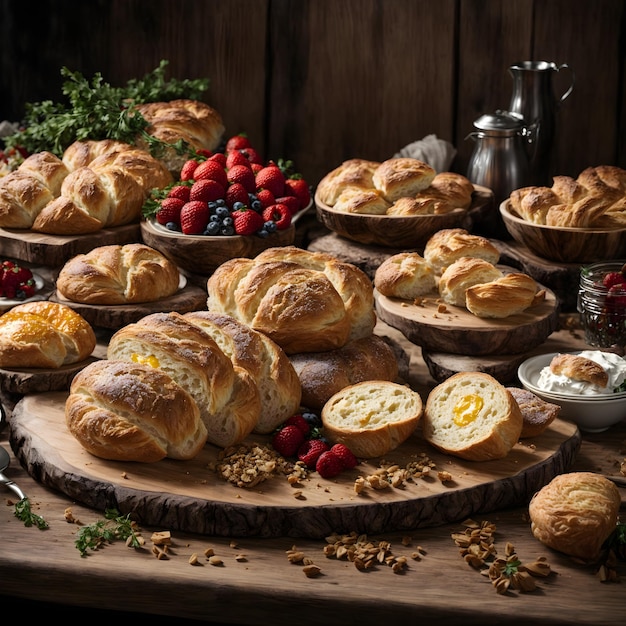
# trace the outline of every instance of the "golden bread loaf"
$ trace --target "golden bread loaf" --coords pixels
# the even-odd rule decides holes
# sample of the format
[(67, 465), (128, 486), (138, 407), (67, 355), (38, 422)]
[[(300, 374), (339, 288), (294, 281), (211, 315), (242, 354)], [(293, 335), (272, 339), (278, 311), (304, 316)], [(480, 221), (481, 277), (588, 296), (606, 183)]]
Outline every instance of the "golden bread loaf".
[(250, 327), (269, 336), (288, 354), (331, 350), (342, 346), (351, 340), (371, 335), (376, 321), (373, 305), (373, 286), (366, 274), (354, 265), (340, 261), (330, 255), (305, 250), (292, 246), (266, 249), (253, 259), (241, 258), (232, 259), (219, 266), (207, 281), (207, 310), (229, 315)]
[(364, 190), (374, 190), (374, 184), (372, 179), (374, 171), (381, 164), (379, 162), (362, 159), (351, 159), (344, 162), (321, 179), (317, 187), (316, 192), (319, 199), (325, 204), (330, 206), (334, 206), (342, 192), (349, 188), (354, 188)]
[(88, 452), (100, 458), (118, 461), (155, 462), (167, 457), (186, 461), (196, 456), (206, 443), (207, 432), (194, 399), (163, 371), (143, 364), (121, 361), (100, 360), (92, 363), (79, 372), (72, 381), (65, 407), (65, 419), (69, 431)]
[(15, 368), (58, 368), (83, 361), (90, 356), (96, 345), (95, 333), (89, 323), (80, 315), (65, 305), (47, 301), (32, 301), (15, 306), (0, 317), (0, 367)]
[(388, 257), (376, 270), (374, 277), (374, 285), (378, 292), (385, 296), (411, 300), (436, 291), (437, 287), (436, 277), (432, 268), (418, 252), (401, 252)]
[(609, 376), (607, 371), (598, 363), (581, 355), (565, 354), (561, 353), (554, 356), (549, 365), (551, 371), (557, 375), (562, 375), (577, 381), (583, 381), (606, 389), (609, 380)]
[(478, 257), (461, 257), (445, 268), (438, 282), (438, 288), (441, 298), (449, 305), (466, 307), (466, 292), (473, 286), (493, 281), (502, 277), (503, 273), (490, 262)]
[(523, 416), (517, 403), (507, 388), (490, 375), (480, 372), (461, 372), (453, 375), (438, 385), (429, 393), (424, 411), (422, 432), (425, 440), (442, 452), (471, 461), (485, 461), (503, 458), (507, 456), (520, 437), (523, 425)]
[(221, 447), (225, 447), (239, 443), (255, 428), (261, 414), (261, 402), (258, 388), (248, 371), (232, 362), (208, 333), (178, 313), (153, 313), (134, 323), (121, 328), (111, 338), (107, 351), (107, 359), (144, 363), (161, 370), (188, 392), (199, 407), (201, 418), (207, 429), (209, 442)]
[(297, 373), (289, 359), (281, 348), (267, 336), (250, 328), (230, 316), (204, 311), (196, 311), (184, 314), (184, 318), (196, 325), (213, 338), (224, 354), (230, 358), (232, 363), (248, 371), (258, 387), (261, 405), (261, 414), (252, 432), (264, 434), (270, 433), (281, 424), (298, 411), (301, 402), (302, 392), (300, 381)]
[(342, 212), (349, 213), (376, 215), (385, 215), (388, 209), (389, 204), (377, 189), (363, 189), (355, 187), (348, 187), (341, 192), (334, 205), (334, 209)]
[(545, 298), (545, 290), (540, 290), (533, 278), (523, 273), (513, 272), (491, 281), (474, 285), (466, 289), (465, 296), (465, 306), (472, 313), (478, 317), (487, 318), (503, 318), (520, 313), (542, 302)]
[(160, 252), (145, 244), (130, 244), (102, 246), (74, 257), (67, 261), (60, 271), (56, 283), (58, 293), (68, 300), (79, 303), (89, 304), (112, 305), (152, 302), (173, 295), (178, 290), (180, 277), (178, 268)]
[(392, 203), (404, 196), (411, 197), (429, 187), (437, 172), (429, 165), (422, 161), (408, 157), (396, 157), (382, 162), (375, 171), (372, 178), (375, 188), (379, 190), (388, 201)]
[(129, 144), (116, 140), (107, 139), (103, 140), (89, 140), (75, 141), (66, 148), (62, 156), (63, 163), (70, 172), (89, 165), (97, 158), (101, 156), (120, 152), (133, 148)]
[(321, 413), (325, 436), (333, 443), (344, 443), (358, 458), (373, 458), (380, 457), (395, 449), (414, 433), (422, 416), (423, 406), (421, 396), (409, 387), (394, 382), (373, 380), (358, 383), (347, 387), (334, 394), (323, 406)]
[(526, 389), (514, 387), (507, 387), (519, 406), (523, 419), (523, 425), (520, 437), (521, 439), (539, 436), (543, 433), (559, 414), (561, 409), (560, 405), (547, 402)]
[(300, 381), (303, 405), (313, 410), (321, 410), (330, 397), (344, 388), (357, 383), (370, 380), (383, 380), (394, 382), (398, 376), (398, 364), (395, 353), (388, 343), (376, 335), (354, 340), (337, 349), (321, 352), (294, 354), (289, 357)]
[(423, 253), (425, 259), (437, 274), (441, 274), (446, 267), (463, 257), (481, 258), (495, 265), (499, 262), (500, 254), (498, 250), (489, 239), (479, 235), (470, 234), (467, 230), (459, 228), (443, 229), (433, 234), (426, 243)]
[(603, 544), (615, 529), (618, 519), (621, 500), (619, 489), (608, 479), (601, 475), (589, 472), (573, 472), (556, 476), (533, 496), (529, 505), (529, 512), (532, 534), (543, 544), (555, 550), (587, 562), (594, 562), (600, 555)]

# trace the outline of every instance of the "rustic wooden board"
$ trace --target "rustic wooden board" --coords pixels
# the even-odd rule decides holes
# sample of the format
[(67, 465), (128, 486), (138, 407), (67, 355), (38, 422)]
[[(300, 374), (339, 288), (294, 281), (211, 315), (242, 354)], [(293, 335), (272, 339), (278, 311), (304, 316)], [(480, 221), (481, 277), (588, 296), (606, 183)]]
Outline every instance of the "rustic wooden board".
[[(420, 438), (419, 431), (399, 448), (387, 456), (387, 460), (404, 466), (424, 452), (435, 464), (437, 469), (452, 473), (453, 481), (444, 485), (435, 476), (397, 488), (355, 494), (353, 487), (356, 476), (370, 474), (379, 466), (376, 461), (364, 462), (333, 480), (322, 480), (314, 473), (300, 484), (291, 486), (283, 476), (277, 476), (250, 490), (238, 488), (218, 478), (207, 466), (218, 454), (218, 448), (207, 446), (194, 460), (183, 462), (166, 459), (154, 464), (104, 461), (88, 454), (66, 429), (64, 418), (65, 392), (51, 392), (24, 397), (16, 406), (9, 422), (11, 446), (24, 467), (38, 481), (96, 509), (116, 507), (123, 513), (133, 512), (142, 524), (221, 536), (284, 536), (321, 538), (334, 531), (374, 533), (440, 525), (481, 513), (527, 503), (532, 494), (571, 465), (582, 440), (575, 424), (558, 419), (539, 437), (517, 444), (505, 459), (481, 463), (463, 461), (437, 452)], [(254, 441), (265, 442), (261, 436)]]
[(430, 351), (470, 356), (491, 355), (512, 355), (524, 353), (543, 342), (558, 326), (558, 302), (553, 292), (546, 288), (546, 296), (543, 302), (521, 313), (501, 319), (489, 319), (477, 317), (464, 308), (446, 305), (445, 310), (439, 311), (440, 299), (435, 292), (432, 297), (425, 297), (419, 305), (403, 299), (386, 297), (374, 290), (376, 311), (380, 319), (402, 332), (408, 340)]
[(86, 253), (98, 246), (141, 242), (140, 227), (137, 223), (119, 227), (104, 229), (96, 232), (82, 235), (49, 235), (28, 230), (8, 229), (0, 228), (0, 247), (4, 255), (26, 262), (51, 267), (59, 267), (65, 264), (68, 260), (76, 255)]

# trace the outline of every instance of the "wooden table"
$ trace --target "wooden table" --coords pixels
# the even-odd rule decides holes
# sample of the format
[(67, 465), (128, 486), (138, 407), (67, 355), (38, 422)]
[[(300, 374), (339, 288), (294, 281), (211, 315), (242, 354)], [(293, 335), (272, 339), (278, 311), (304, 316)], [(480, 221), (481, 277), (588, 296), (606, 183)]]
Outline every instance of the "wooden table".
[[(174, 532), (168, 559), (158, 559), (151, 553), (151, 532), (163, 528), (142, 528), (147, 547), (137, 551), (117, 541), (83, 558), (74, 545), (78, 525), (65, 520), (66, 509), (84, 525), (103, 519), (103, 511), (91, 510), (33, 481), (14, 459), (5, 474), (16, 481), (29, 497), (35, 511), (49, 522), (49, 530), (27, 527), (14, 516), (14, 495), (3, 488), (0, 512), (0, 588), (2, 612), (7, 616), (11, 607), (26, 619), (37, 617), (91, 618), (106, 615), (103, 611), (122, 611), (128, 619), (149, 615), (152, 623), (168, 623), (170, 617), (220, 624), (273, 625), (375, 625), (391, 620), (396, 624), (431, 623), (477, 625), (512, 623), (531, 624), (623, 624), (626, 613), (626, 564), (619, 565), (623, 583), (600, 583), (593, 567), (583, 565), (546, 548), (531, 536), (526, 508), (504, 510), (478, 518), (497, 524), (496, 548), (501, 555), (509, 541), (523, 562), (545, 554), (554, 572), (548, 579), (538, 579), (538, 588), (533, 593), (498, 595), (488, 578), (464, 563), (450, 533), (463, 529), (462, 522), (400, 534), (383, 535), (369, 538), (390, 541), (393, 554), (409, 556), (409, 567), (399, 574), (384, 564), (364, 573), (347, 561), (324, 557), (324, 541), (284, 538), (235, 540)], [(609, 471), (626, 453), (626, 421), (601, 434), (586, 434), (572, 470)], [(404, 342), (411, 355), (411, 385), (422, 391), (434, 385), (417, 347)], [(559, 329), (544, 344), (545, 352), (583, 348), (582, 333)], [(302, 566), (288, 562), (287, 553), (294, 545), (321, 568), (321, 576), (307, 579)], [(204, 553), (209, 547), (224, 561), (222, 566), (210, 565)], [(0, 433), (0, 444), (8, 447), (7, 431)], [(198, 554), (199, 565), (189, 563), (192, 554)], [(390, 336), (403, 340), (395, 330), (387, 328)], [(421, 561), (410, 558), (420, 547)]]

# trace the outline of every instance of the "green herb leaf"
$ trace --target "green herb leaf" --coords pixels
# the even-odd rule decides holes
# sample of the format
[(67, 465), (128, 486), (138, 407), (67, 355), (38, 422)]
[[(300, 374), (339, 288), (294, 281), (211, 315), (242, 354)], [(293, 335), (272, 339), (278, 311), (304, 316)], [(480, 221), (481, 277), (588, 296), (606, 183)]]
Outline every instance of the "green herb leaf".
[(103, 544), (112, 542), (117, 539), (126, 541), (130, 537), (130, 547), (140, 547), (141, 544), (138, 538), (139, 530), (135, 522), (130, 519), (130, 514), (122, 517), (116, 509), (107, 509), (105, 512), (105, 520), (100, 520), (90, 525), (81, 527), (77, 535), (75, 545), (82, 556), (86, 556), (89, 549), (98, 550)]
[(32, 512), (30, 502), (28, 498), (24, 498), (15, 503), (15, 510), (14, 515), (23, 522), (26, 527), (35, 526), (41, 530), (49, 528), (49, 526), (44, 518)]

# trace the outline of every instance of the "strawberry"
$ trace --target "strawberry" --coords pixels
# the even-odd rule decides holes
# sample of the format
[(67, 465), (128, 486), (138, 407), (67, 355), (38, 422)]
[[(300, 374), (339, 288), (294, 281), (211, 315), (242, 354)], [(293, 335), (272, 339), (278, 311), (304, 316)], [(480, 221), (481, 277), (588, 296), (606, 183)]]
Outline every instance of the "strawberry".
[(221, 184), (223, 188), (227, 188), (228, 182), (226, 171), (218, 162), (211, 160), (207, 160), (199, 165), (194, 172), (193, 178), (196, 180), (211, 179)]
[(268, 165), (259, 171), (256, 175), (256, 186), (257, 190), (264, 189), (269, 189), (276, 198), (284, 195), (285, 182), (285, 178), (283, 173), (277, 165)]
[(254, 173), (252, 171), (247, 165), (234, 165), (227, 170), (227, 178), (230, 183), (239, 183), (243, 185), (248, 193), (254, 193), (256, 190), (256, 185)]
[(218, 153), (213, 154), (208, 160), (214, 161), (219, 163), (223, 168), (226, 168), (226, 155), (218, 152)]
[(283, 456), (288, 457), (295, 456), (300, 446), (303, 442), (305, 437), (301, 430), (296, 425), (287, 425), (280, 429), (272, 438), (272, 445), (276, 451)]
[(244, 186), (240, 183), (233, 183), (227, 188), (225, 195), (225, 200), (228, 207), (232, 209), (235, 203), (236, 202), (240, 202), (247, 206), (249, 202), (249, 198), (248, 193)]
[(177, 198), (182, 200), (185, 202), (189, 201), (190, 193), (190, 187), (187, 185), (177, 185), (172, 187), (168, 193), (166, 197), (173, 198)]
[(358, 460), (352, 452), (346, 445), (341, 443), (337, 443), (332, 446), (330, 450), (333, 454), (339, 458), (345, 470), (346, 469), (352, 469), (358, 464)]
[(198, 161), (192, 159), (185, 162), (181, 168), (180, 177), (180, 181), (193, 180), (195, 171), (199, 165)]
[(291, 223), (291, 214), (289, 209), (286, 205), (277, 203), (263, 210), (263, 217), (264, 221), (274, 221), (278, 230), (282, 230), (288, 228)]
[(609, 289), (615, 285), (622, 284), (626, 284), (626, 277), (620, 272), (615, 271), (613, 272), (609, 272), (605, 274), (602, 280), (602, 283), (605, 288)]
[(264, 209), (276, 203), (275, 195), (268, 189), (262, 189), (257, 192), (257, 198), (261, 203), (261, 204)]
[(246, 156), (239, 150), (233, 150), (227, 154), (226, 159), (226, 168), (229, 169), (237, 165), (243, 165), (250, 168), (250, 163)]
[(286, 420), (285, 425), (296, 425), (302, 431), (305, 436), (309, 435), (310, 427), (308, 423), (301, 414), (295, 414), (290, 417)]
[(329, 450), (328, 444), (324, 441), (320, 439), (309, 439), (302, 443), (297, 452), (298, 460), (302, 461), (310, 469), (315, 469), (318, 460), (321, 454)]
[(227, 153), (228, 152), (242, 149), (252, 146), (248, 138), (245, 133), (241, 133), (231, 137), (227, 140), (225, 148)]
[(215, 201), (224, 197), (225, 194), (224, 187), (214, 180), (210, 179), (202, 179), (195, 182), (191, 188), (189, 198), (192, 201), (200, 200), (198, 201), (208, 202)]
[(300, 210), (300, 202), (296, 196), (283, 196), (276, 199), (276, 203), (283, 204), (287, 206), (292, 216)]
[(245, 156), (250, 164), (263, 165), (263, 160), (259, 154), (253, 147), (247, 147), (240, 150), (241, 154)]
[(314, 469), (319, 473), (321, 477), (327, 479), (335, 477), (345, 469), (340, 458), (329, 450), (328, 451), (322, 452), (318, 458)]
[(255, 175), (264, 167), (263, 165), (258, 163), (252, 162), (250, 165), (251, 168)]
[(162, 225), (166, 225), (167, 223), (172, 222), (179, 224), (181, 211), (186, 202), (181, 199), (174, 197), (166, 197), (161, 202), (160, 208), (157, 212), (155, 217), (157, 222)]
[(197, 234), (201, 234), (204, 230), (207, 224), (210, 215), (210, 211), (206, 202), (196, 201), (190, 201), (181, 208), (180, 219), (181, 229), (183, 233), (192, 235)]
[(300, 202), (300, 207), (303, 209), (307, 207), (311, 200), (311, 194), (307, 181), (300, 177), (291, 177), (285, 181), (285, 185), (286, 189), (290, 190), (292, 195), (296, 196)]
[(2, 280), (1, 278), (3, 296), (9, 299), (24, 299), (34, 294), (35, 284), (32, 273), (28, 268), (25, 268), (11, 262), (7, 262), (3, 267)]
[(213, 154), (212, 150), (204, 149), (201, 148), (196, 150), (196, 154), (204, 159), (210, 158)]
[(244, 208), (232, 212), (232, 216), (235, 234), (245, 236), (254, 234), (263, 227), (264, 221), (261, 215), (252, 209)]
[(626, 283), (619, 283), (610, 287), (606, 298), (606, 306), (614, 309), (626, 309)]

